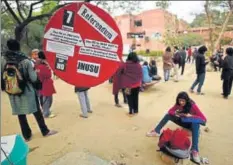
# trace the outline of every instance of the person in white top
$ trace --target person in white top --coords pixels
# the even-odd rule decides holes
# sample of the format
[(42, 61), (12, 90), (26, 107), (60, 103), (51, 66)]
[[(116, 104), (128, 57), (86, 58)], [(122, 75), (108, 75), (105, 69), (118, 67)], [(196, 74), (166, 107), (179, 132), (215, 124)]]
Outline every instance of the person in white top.
[(34, 49), (32, 50), (30, 55), (33, 67), (34, 68), (37, 58), (38, 60), (38, 55), (39, 49)]

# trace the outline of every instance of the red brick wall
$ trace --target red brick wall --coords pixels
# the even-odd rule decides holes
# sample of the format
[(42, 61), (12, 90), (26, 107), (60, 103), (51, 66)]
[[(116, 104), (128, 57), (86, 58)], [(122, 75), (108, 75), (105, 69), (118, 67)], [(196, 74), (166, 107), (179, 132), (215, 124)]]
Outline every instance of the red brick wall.
[[(132, 45), (133, 43), (133, 39), (128, 39), (127, 37), (127, 33), (131, 32), (135, 33), (136, 32), (144, 32), (145, 30), (145, 36), (149, 37), (149, 41), (147, 42), (145, 41), (145, 37), (144, 38), (136, 39), (136, 44), (140, 44), (141, 46), (136, 48), (138, 49), (136, 50), (144, 50), (148, 49), (153, 50), (164, 50), (165, 46), (162, 42), (162, 41), (151, 37), (153, 33), (160, 33), (162, 37), (164, 33), (166, 28), (166, 23), (169, 23), (174, 29), (175, 31), (175, 24), (176, 24), (175, 20), (175, 16), (163, 10), (159, 9), (155, 9), (151, 10), (145, 11), (140, 14), (136, 15), (123, 15), (116, 17), (115, 18), (117, 24), (121, 32), (124, 44), (128, 44)], [(184, 21), (183, 22), (179, 22), (178, 29), (181, 30), (188, 28)], [(134, 26), (134, 21), (136, 21), (137, 20), (142, 20), (142, 25), (143, 26), (139, 27)], [(168, 18), (168, 22), (165, 21), (165, 17)]]

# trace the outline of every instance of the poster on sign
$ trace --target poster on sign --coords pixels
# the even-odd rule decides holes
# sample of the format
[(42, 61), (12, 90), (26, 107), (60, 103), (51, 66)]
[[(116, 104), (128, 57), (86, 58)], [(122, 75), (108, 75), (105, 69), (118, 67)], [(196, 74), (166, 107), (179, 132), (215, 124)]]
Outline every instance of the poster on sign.
[(72, 85), (79, 87), (92, 87), (100, 84), (109, 79), (117, 70), (122, 60), (122, 55), (123, 47), (121, 33), (114, 20), (109, 14), (100, 8), (89, 3), (83, 2), (75, 3), (67, 5), (55, 12), (55, 13), (51, 18), (46, 26), (43, 44), (44, 51), (49, 64), (56, 75), (63, 80)]

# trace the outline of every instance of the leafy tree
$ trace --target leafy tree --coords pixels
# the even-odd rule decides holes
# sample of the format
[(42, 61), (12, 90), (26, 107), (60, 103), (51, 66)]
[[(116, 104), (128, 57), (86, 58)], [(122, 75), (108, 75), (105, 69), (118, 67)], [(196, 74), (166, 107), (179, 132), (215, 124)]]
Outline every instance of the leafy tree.
[[(27, 1), (21, 1), (17, 0), (11, 1), (3, 0), (4, 6), (1, 10), (2, 13), (7, 11), (12, 17), (16, 23), (16, 25), (14, 28), (15, 40), (16, 38), (19, 42), (20, 41), (23, 39), (25, 33), (25, 29), (30, 23), (34, 21), (44, 19), (42, 18), (50, 17), (53, 13), (55, 11), (60, 8), (64, 6), (66, 4), (58, 4), (47, 13), (42, 13), (37, 15), (33, 15), (33, 11), (35, 10), (35, 6), (44, 2), (48, 2), (44, 0), (42, 0), (36, 1), (31, 3), (30, 6), (28, 6)], [(15, 5), (16, 7), (16, 8), (14, 7)], [(62, 1), (57, 1), (60, 2)]]
[(180, 41), (180, 46), (184, 47), (193, 46), (198, 46), (204, 44), (204, 39), (201, 35), (192, 33), (186, 33), (188, 34), (183, 34), (179, 36), (178, 37), (179, 43)]
[[(231, 0), (225, 1), (221, 0), (215, 1), (206, 0), (204, 7), (205, 7), (205, 11), (207, 18), (208, 24), (210, 31), (209, 35), (210, 43), (210, 50), (213, 54), (214, 50), (215, 49), (216, 49), (220, 42), (224, 32), (227, 28), (227, 26), (229, 22), (232, 15), (233, 9), (233, 1)], [(217, 23), (222, 24), (221, 30), (219, 34), (216, 38), (213, 37), (215, 32), (214, 32), (216, 25), (216, 23), (214, 19), (216, 19), (216, 12), (216, 8), (221, 8), (226, 13), (225, 15), (221, 14), (218, 15), (223, 17), (221, 18), (223, 19), (218, 18)], [(224, 20), (223, 22), (219, 22), (219, 20)], [(215, 14), (213, 14), (214, 12)]]
[(169, 0), (166, 0), (162, 1), (156, 1), (155, 5), (157, 6), (155, 7), (158, 7), (162, 9), (167, 10), (171, 4)]
[[(70, 3), (66, 1), (56, 0), (52, 1), (46, 0), (39, 0), (31, 2), (31, 4), (26, 1), (16, 0), (9, 1), (7, 0), (3, 0), (1, 11), (2, 15), (1, 28), (2, 26), (1, 37), (2, 41), (1, 46), (3, 51), (7, 39), (11, 37), (15, 38), (21, 42), (22, 48), (24, 51), (28, 51), (34, 48), (41, 48), (42, 44), (43, 35), (44, 28), (48, 21), (50, 16), (58, 9)], [(117, 9), (121, 9), (127, 13), (130, 13), (139, 9), (140, 3), (139, 1), (120, 1), (122, 2), (115, 1), (109, 2), (111, 1), (93, 1), (92, 3), (112, 12)], [(90, 0), (85, 0), (85, 2), (90, 2)]]

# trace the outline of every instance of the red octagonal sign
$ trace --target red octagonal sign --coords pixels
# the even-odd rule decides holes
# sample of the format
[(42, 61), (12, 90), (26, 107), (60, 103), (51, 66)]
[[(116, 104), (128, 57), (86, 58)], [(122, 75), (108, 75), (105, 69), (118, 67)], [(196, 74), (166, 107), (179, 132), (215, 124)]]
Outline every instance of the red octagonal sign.
[(92, 87), (100, 84), (107, 80), (117, 69), (122, 59), (122, 38), (119, 30), (115, 22), (111, 16), (103, 10), (93, 5), (84, 2), (82, 3), (73, 3), (58, 10), (50, 19), (45, 29), (44, 41), (43, 42), (45, 54), (52, 69), (58, 77), (70, 84), (80, 87)]

